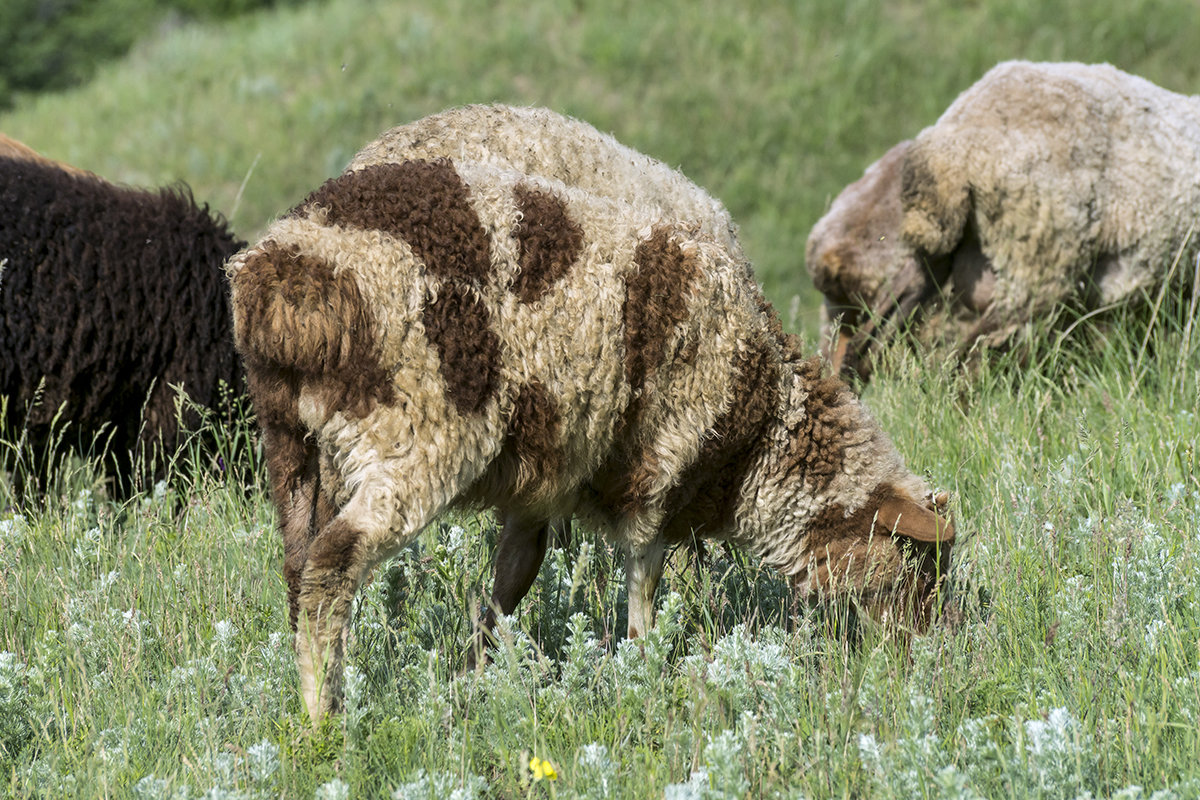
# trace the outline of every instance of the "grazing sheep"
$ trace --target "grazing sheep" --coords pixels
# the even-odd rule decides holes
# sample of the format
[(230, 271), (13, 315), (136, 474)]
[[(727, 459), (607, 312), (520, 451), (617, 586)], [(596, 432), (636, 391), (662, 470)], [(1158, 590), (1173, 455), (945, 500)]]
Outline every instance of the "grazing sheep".
[(46, 455), (54, 437), (65, 432), (64, 441), (84, 449), (107, 441), (109, 461), (121, 492), (131, 487), (138, 451), (172, 453), (179, 442), (175, 386), (182, 385), (192, 400), (204, 406), (219, 407), (223, 391), (240, 394), (244, 389), (232, 329), (223, 264), (244, 245), (204, 206), (197, 206), (186, 188), (144, 190), (115, 185), (94, 175), (50, 161), (8, 138), (0, 139), (0, 258), (6, 262), (0, 279), (0, 396), (7, 398), (3, 422), (8, 436), (24, 435), (37, 459)]
[[(846, 316), (852, 335), (842, 369), (869, 377), (871, 353), (912, 318), (921, 338), (953, 342), (964, 352), (977, 340), (988, 347), (1008, 344), (1027, 323), (1065, 304), (1087, 311), (1133, 302), (1161, 288), (1177, 256), (1187, 264), (1200, 249), (1200, 237), (1193, 229), (1200, 202), (1200, 97), (1175, 94), (1108, 65), (1003, 63), (993, 68), (949, 107), (936, 124), (922, 131), (899, 158), (890, 154), (840, 197), (828, 215), (841, 221), (821, 220), (809, 240), (809, 271), (828, 299), (831, 312), (847, 301), (853, 308)], [(861, 231), (888, 236), (896, 248), (887, 258), (855, 264), (827, 256), (864, 245), (838, 242), (829, 233), (841, 227), (851, 240)], [(856, 204), (852, 196), (871, 182), (880, 204)], [(1193, 278), (1191, 269), (1176, 270), (1180, 286)], [(903, 214), (896, 225), (897, 202)]]
[(262, 433), (285, 550), (285, 572), (303, 694), (314, 723), (340, 704), (344, 639), (352, 599), (373, 568), (411, 541), (439, 512), (456, 505), (498, 507), (507, 517), (496, 557), (496, 605), (515, 608), (539, 569), (544, 549), (536, 540), (547, 520), (577, 515), (626, 551), (630, 637), (648, 631), (667, 545), (697, 536), (731, 540), (793, 578), (797, 590), (809, 596), (848, 595), (874, 615), (925, 624), (932, 609), (939, 572), (947, 567), (953, 531), (872, 417), (842, 382), (823, 374), (818, 359), (802, 359), (757, 285), (748, 264), (691, 218), (660, 213), (491, 160), (395, 160), (377, 143), (270, 228), (259, 243), (229, 261), (236, 336)]

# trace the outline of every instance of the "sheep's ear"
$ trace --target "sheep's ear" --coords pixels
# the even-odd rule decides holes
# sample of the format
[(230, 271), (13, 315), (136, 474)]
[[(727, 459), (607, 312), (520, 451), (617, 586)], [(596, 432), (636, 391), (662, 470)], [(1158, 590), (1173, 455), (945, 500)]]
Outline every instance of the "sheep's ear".
[(955, 538), (955, 531), (952, 523), (934, 512), (913, 502), (898, 498), (889, 498), (880, 505), (877, 516), (878, 523), (891, 532), (917, 541), (935, 543), (952, 543)]

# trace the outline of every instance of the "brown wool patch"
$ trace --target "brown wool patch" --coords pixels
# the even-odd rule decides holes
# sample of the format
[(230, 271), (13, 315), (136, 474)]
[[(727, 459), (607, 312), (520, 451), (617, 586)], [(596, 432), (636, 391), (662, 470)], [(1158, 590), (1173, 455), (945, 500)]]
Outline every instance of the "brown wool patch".
[(634, 262), (637, 269), (628, 277), (623, 311), (626, 379), (637, 394), (645, 384), (647, 378), (663, 361), (668, 340), (673, 329), (688, 318), (687, 292), (700, 269), (695, 258), (685, 256), (678, 243), (671, 240), (674, 229), (667, 226), (657, 226), (650, 237), (640, 242), (635, 251)]
[(328, 224), (380, 231), (404, 240), (424, 262), (430, 271), (447, 281), (465, 281), (479, 286), (490, 272), (490, 240), (468, 199), (468, 190), (449, 159), (439, 159), (434, 161), (409, 161), (376, 165), (343, 174), (328, 181), (309, 196), (293, 213), (297, 215), (307, 214), (315, 207), (324, 208)]
[(805, 416), (797, 427), (790, 432), (790, 445), (785, 468), (807, 482), (811, 490), (817, 492), (823, 491), (832, 479), (843, 470), (846, 444), (850, 438), (861, 436), (862, 418), (857, 411), (855, 399), (844, 382), (827, 373), (820, 358), (814, 357), (796, 363), (796, 372), (810, 391), (804, 402)]
[(568, 214), (564, 202), (554, 195), (519, 184), (513, 192), (522, 218), (515, 231), (519, 247), (519, 273), (513, 286), (523, 304), (537, 301), (559, 280), (563, 277), (579, 256), (583, 242), (583, 230)]
[(614, 516), (628, 518), (636, 515), (645, 509), (652, 484), (658, 473), (658, 461), (649, 449), (636, 443), (633, 439), (632, 430), (624, 421), (608, 457), (593, 474), (590, 484), (599, 504)]
[[(672, 332), (688, 318), (687, 292), (700, 269), (696, 259), (687, 257), (672, 237), (676, 229), (669, 226), (656, 226), (648, 238), (639, 242), (634, 255), (635, 270), (627, 278), (623, 311), (626, 378), (632, 390), (632, 399), (621, 418), (610, 455), (594, 473), (591, 484), (600, 504), (616, 517), (631, 517), (645, 508), (651, 487), (658, 473), (658, 464), (651, 451), (637, 439), (643, 412), (642, 394), (650, 377), (664, 361)], [(683, 357), (689, 357), (690, 342), (685, 341), (681, 349)]]
[(538, 472), (558, 472), (562, 465), (562, 454), (558, 447), (561, 421), (559, 409), (542, 383), (535, 380), (522, 386), (516, 400), (513, 416), (510, 420), (506, 437), (518, 459), (523, 463), (535, 467)]
[(432, 302), (427, 302), (423, 310), (423, 318), (427, 338), (436, 348), (440, 359), (439, 370), (447, 386), (447, 394), (460, 414), (476, 413), (494, 395), (499, 383), (500, 357), (500, 338), (491, 330), (489, 312), (474, 290), (451, 283), (443, 285)]
[(361, 533), (343, 519), (335, 518), (321, 530), (310, 546), (309, 555), (307, 562), (308, 569), (316, 573), (318, 586), (333, 583), (343, 578), (353, 563), (357, 544)]
[[(887, 499), (898, 495), (895, 488), (888, 484), (881, 484), (873, 490), (862, 507), (848, 517), (845, 513), (845, 506), (834, 504), (826, 508), (810, 523), (807, 544), (807, 551), (823, 559), (827, 549), (831, 552), (848, 547), (848, 543), (861, 541), (864, 545), (879, 506)], [(882, 526), (877, 526), (875, 536), (890, 536), (889, 532)]]
[(681, 539), (713, 529), (722, 530), (732, 526), (741, 489), (751, 468), (765, 446), (764, 435), (778, 405), (780, 368), (765, 342), (753, 342), (736, 353), (732, 363), (733, 381), (730, 404), (706, 433), (697, 457), (667, 498), (668, 519), (665, 528), (668, 538)]
[(512, 500), (519, 502), (533, 500), (539, 488), (554, 484), (563, 467), (563, 454), (559, 447), (561, 416), (558, 407), (542, 383), (535, 380), (520, 387), (501, 451), (482, 476), (465, 495), (469, 500), (485, 505), (493, 505)]
[(390, 403), (395, 399), (390, 374), (382, 367), (376, 321), (351, 274), (334, 274), (333, 266), (294, 247), (283, 248), (270, 241), (251, 254), (233, 282), (237, 346), (251, 371), (257, 373), (249, 389), (254, 404), (271, 414), (293, 416), (301, 384), (317, 387), (327, 408), (354, 417), (366, 416), (378, 403)]
[(247, 388), (259, 425), (265, 429), (274, 428), (297, 430), (302, 427), (297, 408), (300, 382), (300, 375), (294, 370), (284, 369), (262, 361), (248, 354), (245, 360)]

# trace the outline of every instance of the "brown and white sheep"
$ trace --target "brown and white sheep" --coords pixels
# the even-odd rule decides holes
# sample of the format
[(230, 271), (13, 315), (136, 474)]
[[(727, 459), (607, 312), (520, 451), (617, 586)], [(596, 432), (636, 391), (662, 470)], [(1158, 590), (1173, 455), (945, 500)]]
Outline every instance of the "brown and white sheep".
[(172, 453), (180, 442), (175, 387), (181, 384), (193, 402), (215, 409), (245, 388), (235, 347), (223, 263), (244, 245), (207, 206), (197, 206), (186, 187), (147, 190), (115, 185), (91, 173), (46, 159), (17, 141), (0, 136), (0, 333), (0, 396), (5, 397), (3, 424), (8, 436), (24, 436), (30, 452), (41, 460), (58, 437), (86, 451), (105, 442), (118, 490), (129, 489), (141, 451), (154, 471), (162, 470), (162, 454)]
[[(1027, 323), (1068, 304), (1084, 312), (1132, 302), (1161, 289), (1177, 257), (1186, 265), (1200, 250), (1200, 238), (1194, 228), (1200, 201), (1200, 97), (1176, 94), (1108, 65), (1013, 62), (998, 64), (955, 101), (937, 122), (908, 143), (899, 144), (842, 193), (808, 238), (807, 268), (826, 299), (826, 341), (838, 313), (846, 329), (828, 351), (845, 373), (869, 377), (876, 348), (911, 322), (919, 339), (949, 342), (965, 353), (973, 344), (1006, 346)], [(1176, 286), (1192, 280), (1192, 269), (1176, 270)]]
[(851, 596), (874, 614), (925, 622), (955, 534), (872, 417), (842, 382), (823, 374), (817, 359), (802, 359), (763, 297), (748, 264), (691, 218), (667, 215), (489, 160), (394, 160), (376, 144), (270, 228), (259, 243), (229, 261), (237, 342), (262, 431), (285, 550), (285, 571), (304, 699), (314, 721), (340, 704), (344, 638), (353, 596), (374, 567), (411, 541), (440, 512), (455, 505), (494, 506), (522, 524), (505, 533), (498, 548), (496, 586), (502, 601), (514, 606), (539, 570), (542, 550), (521, 534), (539, 531), (547, 520), (575, 515), (625, 549), (630, 637), (648, 631), (667, 544), (697, 536), (730, 540), (787, 574), (803, 594)]

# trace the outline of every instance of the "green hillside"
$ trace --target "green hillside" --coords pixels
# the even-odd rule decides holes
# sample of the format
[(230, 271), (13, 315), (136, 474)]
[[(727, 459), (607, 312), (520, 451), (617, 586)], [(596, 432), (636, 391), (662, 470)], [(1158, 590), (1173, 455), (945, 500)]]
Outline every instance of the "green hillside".
[(164, 32), (78, 90), (32, 100), (0, 118), (0, 130), (52, 156), (137, 185), (185, 180), (248, 237), (344, 165), (356, 150), (384, 129), (456, 104), (491, 101), (543, 105), (580, 117), (628, 144), (678, 167), (723, 200), (743, 229), (746, 246), (772, 299), (788, 318), (793, 296), (799, 295), (797, 327), (815, 331), (814, 299), (803, 271), (803, 246), (808, 230), (837, 192), (891, 145), (930, 124), (954, 97), (1000, 59), (1108, 61), (1179, 92), (1200, 93), (1200, 6), (1191, 0), (1128, 2), (947, 2), (810, 0), (806, 2), (522, 2), (382, 2), (347, 0), (255, 15), (222, 25), (194, 25)]

